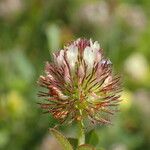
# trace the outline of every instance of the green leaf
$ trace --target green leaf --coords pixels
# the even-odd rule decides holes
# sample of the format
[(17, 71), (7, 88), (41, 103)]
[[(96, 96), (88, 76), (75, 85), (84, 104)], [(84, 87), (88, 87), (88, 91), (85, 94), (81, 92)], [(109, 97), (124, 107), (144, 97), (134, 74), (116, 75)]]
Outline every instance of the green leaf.
[(86, 138), (86, 143), (88, 143), (88, 144), (96, 146), (98, 144), (99, 140), (99, 138), (94, 129), (92, 130), (91, 131), (87, 133)]
[(95, 148), (90, 145), (86, 144), (82, 144), (84, 145), (80, 145), (77, 150), (97, 150)]
[(75, 150), (77, 147), (78, 143), (78, 139), (74, 138), (67, 138), (70, 143), (73, 147)]
[(50, 131), (53, 136), (55, 136), (56, 140), (57, 139), (61, 146), (63, 150), (73, 150), (72, 146), (71, 145), (67, 139), (66, 137), (56, 130), (52, 128), (51, 127)]

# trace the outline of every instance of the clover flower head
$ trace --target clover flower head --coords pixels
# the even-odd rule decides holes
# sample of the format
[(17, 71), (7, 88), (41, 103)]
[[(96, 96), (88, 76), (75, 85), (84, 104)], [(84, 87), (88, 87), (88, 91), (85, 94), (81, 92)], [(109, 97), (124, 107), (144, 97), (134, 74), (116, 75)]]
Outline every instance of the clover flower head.
[(45, 68), (45, 74), (39, 77), (38, 84), (47, 90), (39, 91), (38, 95), (46, 100), (40, 103), (42, 109), (51, 114), (53, 117), (61, 122), (67, 122), (78, 121), (86, 119), (91, 121), (93, 123), (107, 124), (111, 123), (110, 117), (117, 111), (118, 105), (120, 101), (120, 78), (118, 75), (114, 75), (112, 71), (112, 64), (110, 60), (105, 58), (98, 42), (94, 42), (90, 39), (91, 40), (83, 39), (78, 39), (75, 41), (71, 42), (67, 45), (61, 50), (53, 54), (54, 59), (52, 63), (47, 62)]

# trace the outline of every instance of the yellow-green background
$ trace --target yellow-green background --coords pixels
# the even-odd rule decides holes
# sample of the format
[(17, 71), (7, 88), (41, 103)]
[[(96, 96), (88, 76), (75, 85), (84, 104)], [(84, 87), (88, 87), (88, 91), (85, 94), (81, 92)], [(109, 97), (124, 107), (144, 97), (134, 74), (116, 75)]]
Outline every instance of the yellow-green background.
[[(91, 38), (100, 42), (105, 54), (110, 58), (114, 65), (115, 70), (122, 75), (123, 87), (123, 101), (120, 106), (120, 111), (115, 117), (113, 121), (114, 126), (101, 126), (95, 130), (98, 135), (99, 142), (96, 142), (97, 147), (103, 147), (104, 150), (150, 150), (150, 10), (150, 0), (104, 0), (106, 1), (96, 0), (0, 0), (0, 150), (48, 150), (59, 149), (55, 143), (55, 140), (49, 136), (48, 129), (56, 124), (49, 115), (43, 115), (37, 104), (39, 100), (37, 94), (38, 88), (36, 82), (39, 76), (43, 71), (44, 65), (47, 60), (51, 60), (52, 52), (62, 48), (63, 44), (80, 37)], [(70, 131), (67, 131), (64, 126), (63, 130), (65, 134), (73, 135), (74, 130), (70, 127)]]

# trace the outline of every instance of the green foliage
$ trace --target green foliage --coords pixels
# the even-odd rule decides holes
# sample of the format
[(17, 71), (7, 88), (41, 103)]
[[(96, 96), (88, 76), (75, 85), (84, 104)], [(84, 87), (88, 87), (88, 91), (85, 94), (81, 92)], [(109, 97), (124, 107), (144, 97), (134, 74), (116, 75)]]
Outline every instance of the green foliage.
[(85, 144), (80, 146), (76, 149), (79, 150), (95, 150), (95, 148), (89, 145)]
[(73, 147), (75, 150), (77, 148), (78, 144), (78, 139), (74, 138), (67, 138), (70, 143)]
[(56, 138), (61, 145), (61, 148), (64, 150), (73, 150), (72, 146), (71, 145), (67, 139), (66, 137), (56, 130), (52, 128), (51, 127), (50, 131), (52, 135)]
[(91, 145), (96, 146), (99, 142), (99, 138), (95, 130), (94, 129), (92, 130), (86, 134), (86, 143), (90, 144)]

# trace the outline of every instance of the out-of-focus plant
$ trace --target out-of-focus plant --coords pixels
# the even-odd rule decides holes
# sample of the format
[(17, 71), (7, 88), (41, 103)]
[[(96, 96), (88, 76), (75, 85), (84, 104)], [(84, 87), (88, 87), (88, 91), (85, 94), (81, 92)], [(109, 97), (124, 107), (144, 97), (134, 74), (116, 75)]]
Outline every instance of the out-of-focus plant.
[[(47, 132), (47, 127), (53, 127), (56, 122), (52, 118), (42, 114), (35, 104), (35, 99), (37, 91), (35, 82), (42, 71), (45, 59), (51, 61), (52, 57), (48, 56), (48, 51), (53, 52), (69, 41), (78, 37), (84, 37), (96, 39), (101, 42), (101, 46), (105, 49), (105, 53), (113, 63), (115, 70), (123, 74), (124, 87), (122, 101), (120, 107), (120, 111), (112, 121), (116, 125), (104, 127), (104, 126), (95, 127), (87, 123), (86, 134), (86, 143), (92, 145), (97, 148), (102, 147), (107, 150), (115, 150), (119, 149), (126, 150), (145, 150), (150, 149), (150, 145), (149, 141), (150, 137), (150, 114), (149, 110), (150, 100), (150, 49), (150, 4), (149, 0), (106, 0), (51, 0), (47, 1), (37, 0), (0, 0), (0, 149), (5, 150), (52, 150), (59, 149), (59, 145), (55, 141)], [(75, 124), (70, 124), (65, 128), (60, 126), (60, 130), (67, 136), (76, 137), (77, 132), (73, 132), (76, 128)], [(71, 144), (76, 143), (74, 139), (69, 139)], [(95, 131), (88, 131), (93, 127)]]
[[(45, 68), (45, 75), (40, 76), (38, 82), (40, 86), (45, 88), (45, 90), (40, 91), (38, 95), (44, 98), (45, 102), (39, 103), (42, 109), (44, 109), (46, 113), (50, 113), (53, 117), (59, 121), (60, 125), (67, 123), (77, 122), (79, 130), (78, 139), (79, 150), (86, 149), (94, 149), (85, 144), (85, 132), (86, 122), (90, 122), (94, 124), (111, 124), (111, 116), (117, 111), (117, 107), (120, 101), (120, 77), (114, 74), (112, 70), (112, 64), (110, 60), (105, 58), (103, 54), (103, 50), (98, 43), (91, 40), (83, 39), (78, 39), (75, 41), (71, 42), (58, 52), (54, 54), (54, 62), (52, 63), (47, 62)], [(51, 129), (52, 134), (60, 141), (64, 150), (68, 149), (69, 150), (73, 149), (65, 137), (55, 130)]]

